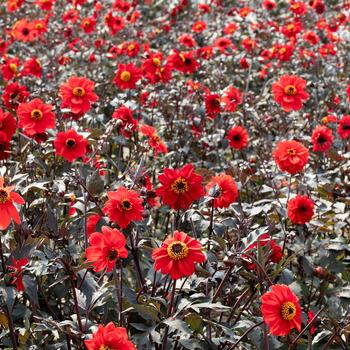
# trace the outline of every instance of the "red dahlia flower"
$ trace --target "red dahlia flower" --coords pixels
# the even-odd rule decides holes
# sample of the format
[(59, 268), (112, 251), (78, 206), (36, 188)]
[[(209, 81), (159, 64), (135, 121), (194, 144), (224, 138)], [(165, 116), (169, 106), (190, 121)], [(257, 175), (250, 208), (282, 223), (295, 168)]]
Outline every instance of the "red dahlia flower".
[(113, 191), (107, 192), (108, 199), (103, 209), (106, 214), (112, 222), (116, 222), (119, 226), (122, 229), (126, 228), (132, 221), (141, 221), (144, 210), (143, 205), (142, 206), (143, 200), (139, 197), (138, 193), (133, 190), (129, 190), (124, 187), (119, 187), (117, 191)]
[(332, 145), (333, 141), (333, 137), (332, 130), (328, 128), (325, 126), (317, 126), (314, 130), (311, 138), (313, 145), (313, 151), (315, 151), (326, 152)]
[(289, 112), (292, 110), (300, 110), (302, 107), (302, 102), (307, 100), (309, 98), (309, 94), (305, 91), (306, 85), (306, 81), (294, 75), (285, 75), (280, 78), (280, 80), (272, 84), (272, 93), (274, 94), (274, 98), (277, 103), (281, 105), (284, 111)]
[[(215, 198), (214, 201), (214, 208), (228, 208), (231, 204), (235, 202), (238, 196), (238, 190), (235, 182), (231, 176), (226, 174), (222, 174), (217, 176), (213, 176), (210, 182), (206, 186), (207, 193)], [(210, 194), (210, 190), (216, 185), (218, 189), (218, 193)]]
[(194, 58), (192, 52), (183, 52), (179, 53), (175, 53), (169, 56), (168, 58), (168, 62), (169, 66), (173, 69), (175, 69), (183, 73), (189, 74), (193, 73), (198, 69), (199, 65), (199, 64)]
[(61, 156), (67, 160), (68, 162), (72, 162), (76, 159), (85, 155), (87, 150), (88, 142), (85, 138), (77, 133), (73, 128), (65, 132), (59, 132), (56, 136), (56, 140), (55, 138), (54, 143), (56, 154)]
[(17, 82), (9, 84), (4, 88), (4, 90), (2, 95), (2, 99), (4, 104), (7, 109), (11, 109), (16, 110), (19, 104), (26, 101), (29, 96), (29, 92), (27, 90), (26, 86), (21, 86)]
[(105, 326), (99, 325), (98, 330), (94, 333), (92, 339), (84, 341), (87, 348), (87, 350), (110, 350), (114, 349), (127, 350), (137, 350), (133, 343), (129, 340), (126, 329), (122, 327), (117, 327), (111, 322)]
[(50, 104), (44, 104), (42, 100), (38, 98), (36, 98), (31, 101), (27, 103), (23, 103), (19, 105), (17, 111), (16, 111), (19, 118), (19, 127), (24, 129), (28, 135), (33, 135), (37, 133), (42, 133), (46, 131), (46, 129), (51, 129), (55, 128), (55, 115), (52, 111), (53, 106)]
[(248, 134), (245, 128), (241, 126), (235, 126), (230, 129), (226, 138), (229, 140), (229, 145), (234, 148), (238, 150), (240, 150), (246, 147), (248, 143)]
[(153, 267), (156, 271), (160, 270), (162, 274), (169, 274), (171, 278), (175, 280), (184, 277), (192, 275), (195, 271), (195, 264), (205, 262), (206, 258), (204, 253), (202, 251), (202, 247), (201, 243), (183, 232), (175, 231), (173, 237), (166, 239), (160, 248), (155, 248), (152, 254), (152, 258), (155, 262)]
[(116, 119), (121, 121), (121, 131), (122, 135), (126, 137), (130, 137), (131, 133), (136, 130), (136, 129), (138, 125), (138, 121), (137, 120), (133, 118), (133, 111), (124, 105), (121, 105), (120, 107), (115, 110), (112, 116), (112, 118)]
[(153, 127), (143, 124), (145, 125), (141, 125), (140, 130), (143, 134), (149, 138), (149, 143), (150, 147), (154, 149), (156, 155), (159, 153), (164, 153), (164, 154), (168, 152), (168, 150), (166, 146), (162, 140), (161, 140), (156, 131)]
[(28, 21), (24, 19), (22, 19), (18, 21), (13, 25), (11, 33), (14, 38), (19, 41), (27, 42), (34, 41), (37, 37), (37, 32), (34, 27), (33, 23)]
[(337, 130), (337, 132), (342, 139), (345, 139), (349, 137), (350, 135), (350, 115), (344, 115), (339, 122)]
[(21, 76), (25, 76), (32, 75), (39, 78), (42, 76), (42, 67), (41, 63), (38, 58), (34, 57), (24, 62), (22, 71), (21, 72)]
[(229, 87), (228, 87), (223, 97), (222, 101), (225, 105), (225, 110), (229, 112), (234, 112), (236, 109), (238, 105), (242, 103), (242, 96), (241, 92), (237, 89), (231, 86)]
[(206, 114), (211, 118), (215, 118), (221, 111), (221, 102), (220, 95), (218, 94), (212, 94), (210, 93), (205, 96), (205, 100)]
[(286, 171), (291, 174), (295, 174), (303, 170), (308, 161), (309, 154), (308, 149), (303, 146), (302, 144), (294, 140), (288, 140), (284, 141), (280, 141), (277, 146), (273, 154), (274, 159), (281, 171)]
[(0, 107), (0, 131), (4, 133), (9, 141), (12, 137), (16, 130), (16, 119), (8, 112), (4, 112)]
[(288, 205), (288, 216), (294, 225), (295, 224), (305, 224), (305, 223), (310, 221), (312, 218), (314, 214), (314, 204), (312, 200), (308, 197), (306, 196), (297, 195), (296, 197), (289, 200)]
[(282, 258), (282, 251), (281, 247), (277, 245), (275, 241), (267, 234), (262, 234), (251, 244), (244, 250), (244, 254), (242, 254), (243, 259), (248, 262), (248, 268), (252, 270), (256, 267), (255, 263), (248, 257), (257, 257), (258, 247), (268, 247), (268, 261), (275, 263), (279, 263)]
[(163, 173), (158, 176), (161, 186), (156, 190), (156, 194), (161, 197), (164, 204), (170, 206), (176, 210), (182, 209), (187, 210), (192, 203), (194, 201), (200, 198), (204, 195), (204, 189), (202, 185), (202, 177), (194, 172), (194, 168), (192, 164), (188, 164), (180, 169), (165, 168)]
[(14, 186), (5, 186), (3, 177), (0, 176), (0, 230), (5, 230), (10, 225), (11, 219), (16, 223), (19, 224), (21, 223), (21, 219), (15, 206), (14, 207), (14, 202), (20, 204), (24, 204), (25, 202), (23, 198), (17, 193), (13, 192)]
[(62, 108), (69, 108), (72, 113), (77, 114), (81, 113), (85, 113), (89, 111), (91, 107), (91, 103), (98, 101), (98, 96), (94, 92), (94, 82), (84, 77), (77, 77), (75, 76), (70, 78), (67, 82), (61, 85), (59, 90), (59, 94), (62, 99)]
[(5, 62), (0, 66), (2, 75), (5, 80), (10, 80), (14, 78), (19, 74), (19, 70), (20, 62), (18, 58), (15, 58), (11, 59), (5, 59)]
[(12, 278), (11, 285), (15, 285), (18, 292), (20, 292), (24, 291), (23, 276), (23, 271), (22, 267), (26, 266), (28, 264), (28, 260), (27, 258), (23, 258), (19, 260), (16, 260), (16, 259), (12, 257), (13, 265), (8, 265), (8, 269), (12, 272), (8, 275)]
[(114, 79), (114, 83), (121, 89), (135, 89), (136, 85), (137, 82), (141, 79), (142, 75), (142, 74), (141, 70), (132, 63), (128, 64), (119, 64), (118, 69), (116, 73), (116, 75)]
[(261, 298), (262, 303), (261, 308), (264, 322), (270, 326), (270, 334), (277, 336), (285, 336), (289, 334), (291, 330), (295, 328), (300, 332), (301, 328), (302, 318), (301, 310), (297, 296), (292, 292), (288, 286), (282, 284), (272, 285), (272, 290), (264, 294)]
[(87, 231), (88, 237), (93, 233), (97, 231), (96, 228), (97, 224), (98, 224), (102, 217), (101, 215), (94, 213), (90, 215), (87, 220)]
[(118, 258), (125, 258), (129, 255), (125, 247), (126, 243), (126, 239), (124, 235), (119, 230), (111, 228), (107, 226), (101, 226), (102, 233), (98, 232), (92, 233), (89, 237), (89, 242), (90, 246), (86, 250), (86, 257), (88, 262), (91, 262), (95, 272), (98, 272), (106, 269), (106, 272), (110, 272), (113, 268)]

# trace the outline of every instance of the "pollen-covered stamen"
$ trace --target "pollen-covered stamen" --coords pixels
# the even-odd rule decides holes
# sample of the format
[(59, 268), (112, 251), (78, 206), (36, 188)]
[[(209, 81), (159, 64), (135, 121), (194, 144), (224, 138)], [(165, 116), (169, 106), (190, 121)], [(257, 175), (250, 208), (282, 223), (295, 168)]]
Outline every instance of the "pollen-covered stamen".
[(132, 205), (130, 201), (126, 199), (125, 199), (121, 201), (121, 205), (124, 210), (128, 211), (132, 209)]
[(189, 188), (188, 182), (183, 178), (181, 177), (177, 179), (176, 179), (171, 186), (172, 191), (173, 191), (177, 194), (188, 192)]
[(31, 119), (36, 120), (34, 121), (39, 121), (43, 118), (43, 114), (42, 111), (41, 111), (37, 109), (33, 109), (31, 112)]
[(85, 94), (85, 89), (82, 87), (75, 87), (73, 90), (73, 95), (77, 97), (83, 97)]
[(152, 61), (155, 66), (160, 67), (161, 62), (159, 58), (155, 57), (154, 57)]
[(292, 156), (296, 155), (296, 153), (295, 149), (288, 149), (287, 154), (288, 152), (288, 155)]
[(123, 71), (120, 76), (120, 79), (124, 82), (128, 82), (131, 78), (131, 73), (128, 71)]
[(65, 143), (67, 147), (71, 149), (75, 147), (76, 143), (76, 140), (72, 138), (68, 138)]
[(15, 73), (17, 72), (17, 65), (14, 63), (10, 63), (9, 66), (10, 70)]
[(10, 199), (10, 195), (8, 191), (6, 189), (2, 188), (0, 188), (0, 203), (4, 203), (8, 201)]
[(296, 315), (296, 307), (294, 303), (292, 302), (286, 302), (282, 304), (281, 311), (281, 315), (284, 320), (291, 321)]
[(285, 94), (290, 95), (288, 96), (292, 96), (296, 95), (297, 91), (296, 87), (293, 85), (287, 85), (284, 89)]
[(117, 350), (113, 348), (106, 345), (101, 345), (101, 347), (97, 350)]
[(152, 139), (155, 143), (159, 143), (160, 142), (160, 138), (159, 137), (156, 133), (152, 135)]
[(189, 250), (187, 246), (184, 242), (178, 241), (173, 241), (167, 248), (167, 252), (170, 259), (175, 260), (180, 260), (186, 258), (188, 255)]
[(112, 249), (114, 250), (111, 250), (108, 252), (107, 259), (110, 261), (116, 260), (118, 256), (118, 253), (116, 249)]

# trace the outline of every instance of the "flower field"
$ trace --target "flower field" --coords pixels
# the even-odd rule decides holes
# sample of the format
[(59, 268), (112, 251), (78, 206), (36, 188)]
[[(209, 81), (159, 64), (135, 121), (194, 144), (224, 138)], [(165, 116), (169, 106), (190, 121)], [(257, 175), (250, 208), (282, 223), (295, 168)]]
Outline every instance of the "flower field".
[(350, 1), (344, 0), (3, 0), (0, 5), (0, 349), (28, 350), (197, 350), (343, 350), (350, 349), (350, 75)]

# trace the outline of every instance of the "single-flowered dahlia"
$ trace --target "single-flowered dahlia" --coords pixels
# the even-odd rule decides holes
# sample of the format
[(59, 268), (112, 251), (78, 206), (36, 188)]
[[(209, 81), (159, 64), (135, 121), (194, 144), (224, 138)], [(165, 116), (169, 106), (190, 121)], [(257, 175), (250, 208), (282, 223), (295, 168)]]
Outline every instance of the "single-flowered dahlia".
[(91, 262), (95, 272), (98, 272), (106, 269), (106, 272), (110, 272), (113, 268), (116, 262), (120, 258), (125, 258), (129, 255), (125, 247), (126, 243), (126, 239), (124, 235), (118, 229), (113, 229), (107, 226), (102, 226), (101, 231), (103, 232), (96, 232), (92, 233), (89, 237), (89, 246), (86, 250), (86, 257), (88, 262)]
[(72, 162), (76, 159), (85, 155), (87, 150), (88, 142), (85, 138), (77, 133), (73, 128), (69, 130), (64, 132), (59, 132), (56, 136), (56, 140), (55, 138), (54, 143), (56, 154), (61, 156), (67, 160), (67, 161)]
[[(266, 251), (267, 262), (279, 263), (283, 256), (281, 247), (276, 244), (275, 240), (271, 238), (268, 234), (261, 234), (256, 240), (245, 249), (242, 255), (243, 260), (248, 263), (248, 267), (251, 271), (256, 268), (256, 263), (255, 265), (254, 260), (256, 261), (260, 247), (264, 251)], [(250, 258), (255, 258), (253, 259)]]
[(333, 141), (333, 137), (332, 130), (328, 128), (325, 126), (317, 126), (314, 130), (311, 138), (313, 145), (313, 151), (315, 151), (326, 152), (332, 145)]
[(226, 138), (229, 140), (229, 145), (234, 148), (238, 150), (240, 150), (246, 147), (248, 143), (248, 134), (245, 128), (241, 126), (235, 126), (230, 129)]
[(302, 107), (302, 103), (309, 98), (309, 94), (305, 91), (306, 85), (306, 81), (298, 76), (292, 75), (285, 75), (280, 78), (280, 80), (272, 84), (272, 92), (274, 96), (275, 101), (282, 106), (283, 110), (287, 112), (294, 110), (300, 110)]
[(26, 101), (29, 96), (29, 92), (27, 90), (26, 86), (22, 86), (15, 82), (16, 83), (11, 83), (6, 86), (3, 91), (2, 98), (5, 107), (10, 110), (11, 109), (16, 110), (19, 104)]
[[(210, 182), (206, 186), (207, 193), (211, 196), (215, 198), (214, 201), (214, 208), (228, 208), (231, 204), (235, 202), (238, 196), (238, 190), (235, 181), (230, 175), (222, 174), (217, 176), (213, 176)], [(210, 193), (214, 191), (215, 193)], [(216, 185), (216, 190), (215, 188)]]
[(12, 137), (16, 130), (16, 119), (8, 112), (4, 112), (0, 107), (0, 131), (4, 133), (9, 141)]
[(204, 189), (202, 185), (202, 177), (194, 172), (194, 168), (192, 164), (188, 164), (180, 169), (165, 168), (163, 173), (158, 176), (158, 180), (162, 185), (156, 190), (156, 194), (161, 197), (164, 204), (169, 206), (176, 210), (182, 209), (187, 210), (192, 203), (204, 195)]
[(280, 141), (277, 145), (276, 149), (274, 150), (273, 155), (274, 159), (278, 166), (282, 171), (286, 171), (291, 174), (295, 174), (303, 170), (308, 161), (309, 154), (308, 149), (303, 146), (302, 144), (297, 141), (293, 140), (288, 140), (284, 141)]
[(153, 250), (152, 257), (155, 262), (153, 267), (156, 271), (160, 270), (162, 274), (169, 274), (171, 278), (175, 280), (184, 277), (192, 275), (195, 271), (195, 264), (205, 262), (206, 258), (204, 253), (202, 251), (202, 246), (200, 242), (183, 232), (175, 231), (173, 237), (166, 239), (160, 248), (156, 248)]
[(242, 96), (241, 91), (231, 86), (226, 89), (226, 90), (224, 95), (222, 99), (222, 101), (225, 105), (225, 110), (229, 112), (234, 112), (236, 109), (238, 105), (242, 103)]
[(94, 82), (84, 77), (79, 77), (73, 76), (65, 83), (61, 85), (59, 91), (59, 95), (62, 99), (62, 108), (69, 108), (73, 114), (85, 113), (89, 111), (92, 103), (96, 102), (98, 100), (98, 96), (94, 92)]
[(168, 151), (166, 146), (159, 136), (158, 135), (155, 129), (151, 126), (144, 124), (145, 125), (141, 125), (140, 130), (143, 134), (149, 138), (149, 143), (150, 147), (154, 149), (156, 155), (159, 153), (167, 153)]
[(14, 38), (19, 41), (28, 42), (34, 41), (37, 37), (37, 32), (34, 27), (33, 22), (29, 22), (25, 19), (20, 19), (22, 20), (19, 20), (13, 25), (11, 33)]
[(210, 93), (205, 96), (205, 102), (206, 114), (211, 118), (215, 118), (221, 111), (221, 104), (220, 95), (218, 94), (212, 94)]
[(13, 192), (14, 186), (5, 186), (3, 177), (0, 176), (0, 230), (4, 230), (10, 225), (11, 219), (18, 224), (22, 223), (18, 212), (14, 204), (14, 203), (23, 204), (25, 203), (24, 199), (20, 195), (15, 192)]
[(312, 200), (307, 196), (297, 195), (297, 196), (293, 198), (288, 201), (288, 216), (294, 225), (295, 224), (304, 224), (310, 221), (312, 218), (314, 214), (314, 204)]
[(301, 310), (297, 296), (292, 292), (288, 286), (282, 284), (272, 285), (272, 290), (262, 295), (261, 300), (262, 301), (261, 310), (264, 321), (270, 328), (270, 334), (277, 336), (285, 336), (289, 334), (292, 329), (296, 328), (299, 333), (301, 329), (302, 317)]
[(92, 339), (84, 341), (87, 348), (87, 350), (137, 350), (133, 343), (129, 340), (126, 329), (122, 327), (117, 327), (111, 322), (105, 326), (99, 325), (97, 331), (93, 335)]
[(136, 191), (128, 189), (124, 187), (120, 187), (115, 191), (107, 192), (108, 199), (103, 209), (106, 214), (112, 222), (116, 222), (119, 226), (122, 229), (126, 228), (132, 221), (141, 221), (143, 215), (144, 209), (142, 204), (143, 200)]
[(135, 89), (136, 85), (137, 82), (141, 79), (142, 75), (142, 71), (136, 66), (132, 63), (128, 63), (130, 64), (119, 64), (114, 80), (114, 83), (121, 89)]
[(21, 103), (16, 111), (19, 118), (19, 127), (24, 129), (28, 135), (33, 135), (37, 133), (42, 133), (49, 129), (55, 128), (55, 115), (52, 111), (53, 106), (50, 104), (45, 104), (40, 98), (36, 98), (31, 101), (27, 103)]
[(339, 122), (337, 130), (337, 132), (342, 139), (345, 139), (349, 137), (350, 135), (350, 115), (344, 115)]

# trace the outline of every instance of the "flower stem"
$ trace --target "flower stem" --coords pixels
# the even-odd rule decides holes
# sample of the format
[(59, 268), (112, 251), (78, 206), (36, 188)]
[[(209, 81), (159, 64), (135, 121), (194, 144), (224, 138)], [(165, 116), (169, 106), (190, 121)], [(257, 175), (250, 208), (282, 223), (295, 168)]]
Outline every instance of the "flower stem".
[[(176, 287), (176, 280), (173, 280), (173, 285), (170, 302), (167, 315), (168, 318), (172, 315), (174, 306), (174, 299)], [(169, 326), (166, 326), (164, 337), (163, 336), (162, 350), (164, 350), (168, 347), (166, 347), (168, 336), (169, 330)]]

